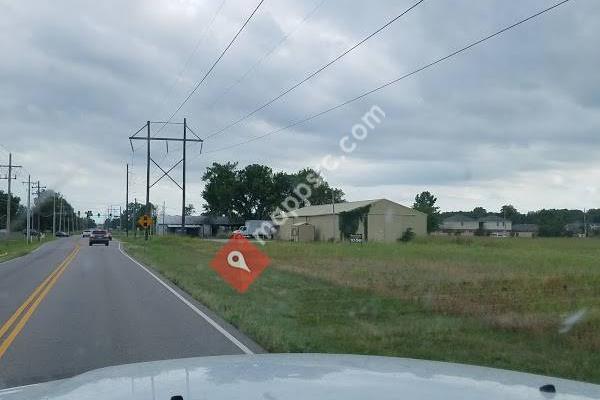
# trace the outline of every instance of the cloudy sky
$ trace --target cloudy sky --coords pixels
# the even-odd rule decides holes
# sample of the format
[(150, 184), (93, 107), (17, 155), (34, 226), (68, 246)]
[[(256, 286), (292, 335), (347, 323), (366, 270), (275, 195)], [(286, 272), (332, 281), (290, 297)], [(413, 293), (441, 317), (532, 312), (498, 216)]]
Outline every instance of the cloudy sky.
[[(463, 54), (354, 103), (299, 126), (238, 147), (220, 149), (263, 134), (333, 106), (417, 68), (552, 4), (550, 0), (507, 1), (475, 0), (427, 0), (377, 36), (287, 96), (242, 123), (206, 141), (201, 156), (199, 145), (188, 146), (188, 200), (201, 208), (202, 171), (213, 162), (265, 163), (277, 170), (291, 171), (318, 164), (325, 155), (342, 156), (339, 143), (374, 105), (386, 112), (384, 117), (334, 171), (327, 172), (326, 179), (346, 192), (348, 201), (384, 197), (407, 205), (423, 189), (437, 194), (442, 210), (471, 209), (480, 205), (492, 211), (509, 202), (519, 209), (600, 207), (600, 50), (600, 1), (575, 0)], [(159, 121), (168, 118), (206, 71), (257, 4), (252, 0), (23, 1), (0, 0), (0, 146), (0, 161), (4, 164), (11, 150), (15, 162), (27, 168), (19, 173), (19, 181), (29, 173), (47, 187), (62, 191), (80, 210), (101, 210), (124, 203), (125, 163), (132, 164), (131, 197), (144, 198), (145, 166), (143, 142), (136, 142), (133, 154), (127, 138), (149, 120)], [(180, 123), (185, 116), (196, 133), (203, 138), (241, 117), (311, 73), (417, 1), (267, 0), (211, 75), (173, 120)], [(166, 205), (168, 214), (180, 211), (180, 191), (166, 179), (151, 190), (151, 201)], [(166, 169), (180, 158), (181, 146), (153, 142), (152, 156)], [(167, 126), (160, 134), (181, 137), (181, 126)], [(22, 195), (25, 187), (19, 182), (16, 191)]]

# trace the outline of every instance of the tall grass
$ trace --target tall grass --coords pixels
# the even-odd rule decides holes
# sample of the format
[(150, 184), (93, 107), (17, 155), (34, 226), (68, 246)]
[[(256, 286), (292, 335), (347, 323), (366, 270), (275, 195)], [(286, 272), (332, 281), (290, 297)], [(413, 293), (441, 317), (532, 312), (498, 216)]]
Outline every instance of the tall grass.
[[(154, 268), (248, 334), (271, 352), (332, 352), (391, 355), (471, 363), (528, 371), (596, 382), (600, 381), (600, 241), (568, 239), (425, 238), (406, 243), (390, 244), (374, 243), (364, 244), (302, 243), (269, 242), (262, 249), (272, 258), (272, 264), (244, 295), (237, 294), (207, 265), (222, 244), (190, 238), (166, 237), (155, 238), (145, 246), (139, 240), (126, 242), (126, 250)], [(559, 333), (566, 316), (585, 309), (585, 316), (566, 333)]]

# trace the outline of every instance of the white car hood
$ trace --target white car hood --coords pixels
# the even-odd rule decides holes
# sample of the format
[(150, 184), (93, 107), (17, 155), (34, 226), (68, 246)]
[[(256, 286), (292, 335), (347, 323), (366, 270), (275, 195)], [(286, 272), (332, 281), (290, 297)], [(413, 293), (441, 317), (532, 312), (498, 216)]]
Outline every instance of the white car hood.
[[(99, 369), (68, 379), (0, 391), (0, 400), (71, 399), (76, 400), (97, 399), (145, 399), (168, 400), (175, 395), (182, 395), (184, 400), (197, 399), (240, 399), (293, 400), (328, 399), (454, 399), (458, 400), (533, 399), (600, 399), (600, 385), (591, 384), (517, 372), (457, 364), (398, 358), (342, 355), (282, 354), (267, 354), (263, 355), (205, 357), (124, 365)], [(550, 384), (555, 386), (556, 394), (541, 392), (539, 387)]]

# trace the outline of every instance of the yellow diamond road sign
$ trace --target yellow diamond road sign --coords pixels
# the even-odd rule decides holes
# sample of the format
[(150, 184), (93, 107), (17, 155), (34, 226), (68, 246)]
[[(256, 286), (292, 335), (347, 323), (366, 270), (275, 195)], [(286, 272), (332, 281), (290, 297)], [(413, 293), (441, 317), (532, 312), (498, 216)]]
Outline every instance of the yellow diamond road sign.
[(147, 228), (153, 224), (153, 222), (152, 218), (147, 215), (142, 215), (138, 220), (138, 224), (143, 227), (146, 228)]

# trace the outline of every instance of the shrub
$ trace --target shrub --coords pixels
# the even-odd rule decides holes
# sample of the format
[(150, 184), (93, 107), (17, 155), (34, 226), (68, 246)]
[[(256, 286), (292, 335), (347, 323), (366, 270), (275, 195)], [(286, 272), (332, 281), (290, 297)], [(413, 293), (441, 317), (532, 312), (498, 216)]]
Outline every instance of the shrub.
[(402, 235), (398, 240), (402, 242), (408, 242), (414, 239), (416, 235), (412, 229), (413, 228), (408, 228)]

